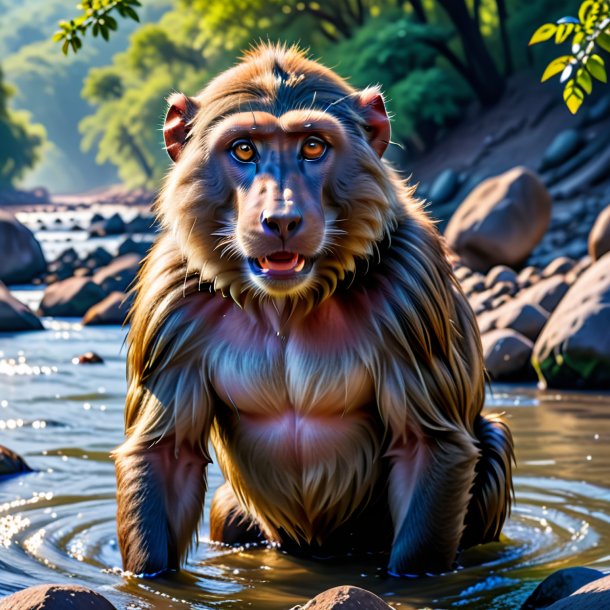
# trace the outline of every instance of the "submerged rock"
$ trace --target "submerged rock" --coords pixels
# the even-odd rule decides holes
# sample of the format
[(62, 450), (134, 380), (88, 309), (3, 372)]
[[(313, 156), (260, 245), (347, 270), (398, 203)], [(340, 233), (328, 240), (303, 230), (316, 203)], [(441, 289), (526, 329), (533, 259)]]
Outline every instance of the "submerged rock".
[(533, 355), (533, 362), (541, 381), (548, 387), (606, 389), (610, 387), (610, 254), (607, 253), (578, 278), (550, 317), (535, 345)]
[(449, 245), (471, 269), (485, 272), (496, 265), (518, 266), (524, 262), (543, 236), (550, 222), (551, 208), (551, 197), (544, 185), (536, 174), (523, 167), (517, 167), (501, 175), (487, 180), (474, 189), (455, 212), (446, 229), (445, 236)]
[(16, 299), (4, 285), (0, 281), (0, 332), (28, 331), (29, 330), (42, 330), (43, 326), (41, 322), (38, 318), (27, 306)]
[(30, 230), (21, 223), (10, 213), (0, 210), (0, 281), (10, 284), (30, 282), (33, 278), (43, 273), (46, 269), (46, 262), (40, 245)]
[(521, 610), (534, 610), (551, 607), (549, 606), (557, 601), (567, 597), (585, 585), (605, 576), (601, 571), (583, 567), (574, 567), (559, 570), (550, 575), (543, 581), (538, 586), (522, 605)]
[(90, 589), (77, 585), (44, 584), (25, 589), (0, 600), (0, 610), (116, 610), (116, 607), (100, 594)]
[[(303, 606), (296, 606), (301, 610), (392, 610), (389, 605), (376, 595), (366, 590), (353, 586), (340, 586), (326, 590), (318, 595)], [(410, 607), (400, 605), (405, 610), (409, 610)]]
[(0, 445), (0, 476), (6, 476), (29, 472), (33, 471), (32, 470), (23, 459), (23, 458), (8, 448)]
[(101, 356), (94, 352), (88, 352), (76, 357), (71, 361), (75, 364), (103, 364), (104, 362)]

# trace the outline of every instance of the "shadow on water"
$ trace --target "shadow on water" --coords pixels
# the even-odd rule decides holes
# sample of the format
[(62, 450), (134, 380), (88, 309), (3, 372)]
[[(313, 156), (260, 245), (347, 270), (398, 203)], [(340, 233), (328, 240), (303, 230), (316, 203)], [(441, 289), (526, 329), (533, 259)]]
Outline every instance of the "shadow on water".
[[(193, 552), (183, 573), (152, 581), (122, 575), (115, 526), (116, 511), (114, 470), (108, 452), (121, 442), (123, 397), (125, 393), (123, 331), (118, 328), (85, 329), (70, 321), (47, 321), (47, 332), (0, 336), (0, 442), (20, 453), (37, 472), (1, 482), (0, 491), (0, 595), (43, 582), (73, 582), (95, 587), (120, 608), (244, 608), (287, 609), (337, 584), (353, 584), (372, 590), (397, 608), (404, 604), (430, 608), (517, 609), (538, 581), (557, 568), (587, 564), (602, 570), (610, 569), (610, 408), (610, 396), (546, 392), (531, 388), (497, 386), (487, 395), (487, 408), (505, 412), (515, 436), (518, 465), (515, 480), (516, 503), (501, 543), (473, 549), (463, 555), (459, 571), (416, 580), (385, 577), (382, 558), (337, 565), (311, 562), (287, 556), (278, 550), (259, 547), (230, 549), (207, 542), (207, 513), (201, 533), (202, 543)], [(72, 363), (73, 356), (93, 349), (106, 360), (103, 366), (78, 366)], [(218, 468), (212, 465), (209, 480), (212, 492), (223, 480)]]

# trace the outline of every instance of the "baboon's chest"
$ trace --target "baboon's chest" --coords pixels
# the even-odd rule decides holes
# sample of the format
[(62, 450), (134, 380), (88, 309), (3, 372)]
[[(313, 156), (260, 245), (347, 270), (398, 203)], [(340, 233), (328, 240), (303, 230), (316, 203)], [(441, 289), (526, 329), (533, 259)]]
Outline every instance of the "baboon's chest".
[(340, 417), (371, 402), (374, 396), (372, 379), (358, 347), (362, 338), (349, 318), (336, 304), (330, 303), (321, 311), (292, 324), (281, 324), (277, 319), (255, 317), (232, 307), (225, 311), (214, 326), (207, 360), (214, 389), (225, 405), (238, 411), (240, 415), (277, 421), (280, 426), (285, 424), (286, 417), (295, 417), (304, 422), (308, 419)]

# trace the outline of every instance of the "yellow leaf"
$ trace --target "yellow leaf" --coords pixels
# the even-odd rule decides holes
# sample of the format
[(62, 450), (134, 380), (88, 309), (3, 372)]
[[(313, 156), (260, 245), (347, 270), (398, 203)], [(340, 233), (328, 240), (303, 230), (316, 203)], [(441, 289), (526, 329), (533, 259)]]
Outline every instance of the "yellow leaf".
[(572, 114), (576, 114), (583, 102), (583, 100), (575, 95), (570, 95), (564, 100), (569, 110)]
[(578, 14), (579, 21), (584, 24), (590, 10), (594, 5), (596, 3), (592, 0), (587, 0), (581, 4)]
[(563, 23), (558, 25), (555, 37), (555, 43), (560, 44), (564, 42), (568, 38), (575, 28), (575, 24), (571, 23)]
[(550, 24), (544, 24), (537, 29), (532, 36), (528, 44), (533, 45), (550, 39), (554, 35), (557, 30), (557, 25), (548, 23)]
[(562, 56), (550, 62), (545, 70), (541, 79), (541, 82), (544, 82), (553, 76), (563, 71), (569, 63), (572, 58), (569, 56)]

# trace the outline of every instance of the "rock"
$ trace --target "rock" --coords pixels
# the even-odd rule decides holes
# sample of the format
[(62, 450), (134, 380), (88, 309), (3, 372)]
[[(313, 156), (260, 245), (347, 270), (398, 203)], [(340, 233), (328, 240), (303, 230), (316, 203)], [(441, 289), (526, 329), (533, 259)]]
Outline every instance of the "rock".
[(73, 248), (69, 248), (64, 251), (60, 255), (57, 260), (59, 260), (65, 263), (72, 264), (77, 263), (79, 259), (78, 254)]
[(104, 360), (97, 353), (93, 352), (88, 352), (72, 359), (73, 364), (103, 364)]
[(101, 237), (111, 235), (118, 235), (125, 232), (125, 223), (119, 214), (116, 213), (110, 217), (100, 220), (92, 224), (89, 229), (89, 234), (92, 236), (99, 236)]
[(156, 218), (151, 215), (138, 215), (125, 224), (125, 232), (130, 234), (139, 233), (139, 234), (144, 233), (148, 234), (158, 232), (158, 226)]
[(86, 326), (99, 325), (121, 325), (123, 324), (131, 306), (131, 299), (121, 292), (113, 292), (88, 310), (83, 317), (82, 324)]
[(519, 286), (523, 287), (527, 287), (537, 282), (540, 278), (540, 271), (537, 267), (533, 266), (529, 266), (522, 269), (519, 273), (517, 277), (517, 282)]
[(461, 282), (462, 288), (467, 296), (470, 296), (476, 293), (478, 293), (485, 289), (485, 276), (479, 273), (475, 272), (463, 281)]
[(135, 241), (130, 238), (125, 239), (119, 247), (118, 251), (118, 255), (122, 256), (126, 254), (136, 254), (141, 257), (144, 257), (152, 246), (152, 242), (144, 241)]
[(588, 243), (588, 250), (589, 254), (593, 260), (597, 260), (610, 250), (610, 206), (607, 206), (598, 216), (589, 234)]
[(133, 254), (127, 254), (116, 259), (109, 265), (97, 271), (93, 276), (93, 281), (99, 285), (106, 294), (117, 291), (121, 292), (125, 292), (133, 282), (138, 272), (141, 261), (140, 256)]
[(0, 476), (6, 476), (24, 473), (27, 472), (31, 472), (32, 470), (20, 456), (11, 450), (1, 445), (0, 446)]
[(552, 312), (567, 292), (569, 288), (568, 282), (561, 276), (554, 276), (542, 279), (531, 286), (522, 290), (518, 296), (518, 300), (534, 305), (538, 305), (548, 312)]
[(591, 124), (602, 120), (610, 115), (610, 96), (604, 96), (589, 108), (585, 116), (586, 122), (587, 124)]
[(521, 610), (535, 610), (548, 607), (555, 602), (559, 600), (567, 597), (585, 585), (603, 577), (603, 573), (597, 570), (583, 567), (575, 567), (558, 570), (543, 580), (522, 605)]
[(95, 268), (103, 267), (111, 263), (113, 259), (113, 257), (108, 251), (101, 247), (98, 247), (85, 258), (83, 262), (85, 266), (91, 269), (97, 269)]
[(550, 277), (556, 275), (564, 275), (573, 269), (576, 264), (574, 260), (568, 257), (564, 256), (560, 256), (547, 265), (543, 270), (541, 274), (543, 278)]
[(46, 262), (40, 245), (30, 230), (21, 223), (11, 214), (0, 209), (0, 281), (8, 284), (27, 283), (37, 276), (41, 275), (46, 269)]
[(583, 586), (567, 597), (560, 600), (547, 607), (550, 610), (604, 610), (610, 607), (610, 576), (605, 576), (589, 583)]
[(511, 329), (533, 341), (537, 339), (547, 321), (549, 314), (541, 307), (537, 305), (524, 302), (520, 300), (511, 300), (505, 304), (502, 308), (496, 311), (496, 316), (495, 327), (499, 329)]
[(581, 132), (574, 129), (568, 129), (558, 133), (546, 150), (538, 171), (543, 171), (557, 166), (570, 159), (584, 144), (585, 140)]
[(610, 389), (610, 295), (610, 253), (607, 253), (576, 280), (549, 319), (534, 348), (534, 363), (541, 382), (548, 387), (606, 389)]
[(90, 589), (77, 585), (44, 584), (25, 589), (0, 600), (0, 610), (116, 610), (116, 607), (100, 594)]
[[(391, 610), (391, 607), (380, 598), (374, 594), (366, 590), (353, 586), (339, 586), (327, 590), (321, 593), (300, 608), (300, 610)], [(404, 610), (409, 610), (410, 607), (403, 606)]]
[(52, 262), (48, 265), (48, 269), (49, 275), (54, 276), (54, 281), (63, 280), (68, 278), (73, 275), (74, 265), (73, 263), (68, 263), (61, 260)]
[(45, 290), (39, 311), (44, 315), (66, 317), (81, 317), (94, 305), (102, 300), (106, 295), (104, 289), (87, 277), (74, 277), (54, 283)]
[(594, 155), (590, 161), (576, 172), (566, 177), (566, 179), (552, 187), (551, 192), (553, 197), (564, 198), (574, 197), (580, 193), (585, 192), (593, 185), (607, 176), (610, 169), (610, 149), (607, 145), (605, 138), (599, 138), (597, 143), (602, 143), (603, 147), (599, 150), (598, 154)]
[(516, 284), (517, 282), (517, 275), (515, 271), (509, 267), (503, 265), (499, 265), (492, 268), (487, 274), (485, 282), (486, 287), (492, 287), (495, 283), (506, 282)]
[(24, 304), (14, 298), (8, 289), (0, 281), (0, 332), (8, 332), (34, 330), (43, 330), (43, 325), (36, 315)]
[(453, 169), (446, 169), (435, 179), (429, 192), (428, 197), (433, 204), (441, 204), (446, 203), (451, 200), (456, 193), (459, 187), (459, 176)]
[(532, 371), (529, 363), (533, 347), (533, 342), (526, 337), (512, 330), (504, 329), (496, 329), (482, 335), (482, 340), (485, 363), (488, 372), (493, 380), (503, 380), (526, 379), (532, 377)]
[(485, 272), (495, 265), (520, 266), (543, 236), (549, 224), (551, 211), (551, 197), (538, 176), (526, 168), (517, 167), (499, 176), (487, 180), (474, 189), (459, 207), (446, 228), (445, 236), (449, 245), (471, 269)]

